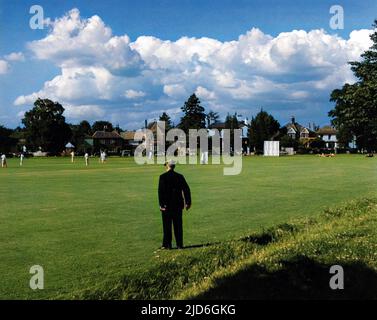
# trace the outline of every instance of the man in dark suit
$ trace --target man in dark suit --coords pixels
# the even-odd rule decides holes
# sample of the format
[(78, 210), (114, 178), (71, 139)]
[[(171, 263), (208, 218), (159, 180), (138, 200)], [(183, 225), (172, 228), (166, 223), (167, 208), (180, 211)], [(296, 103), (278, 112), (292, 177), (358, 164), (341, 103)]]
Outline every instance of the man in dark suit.
[(159, 197), (160, 211), (162, 212), (163, 230), (163, 241), (162, 248), (167, 249), (171, 249), (172, 245), (172, 224), (173, 224), (176, 243), (178, 249), (183, 248), (183, 239), (182, 216), (183, 209), (189, 210), (191, 206), (191, 196), (190, 189), (183, 175), (175, 172), (175, 162), (171, 160), (165, 164), (167, 172), (161, 175), (159, 179), (158, 195)]

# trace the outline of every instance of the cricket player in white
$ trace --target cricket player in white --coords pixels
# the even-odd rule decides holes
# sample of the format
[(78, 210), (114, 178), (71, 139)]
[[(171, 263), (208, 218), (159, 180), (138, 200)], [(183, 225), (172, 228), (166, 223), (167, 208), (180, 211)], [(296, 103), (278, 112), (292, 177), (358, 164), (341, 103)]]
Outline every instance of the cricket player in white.
[(22, 152), (20, 155), (20, 166), (24, 165), (23, 164), (24, 155)]
[(89, 164), (89, 154), (87, 153), (86, 152), (84, 156), (85, 160), (85, 165), (88, 166)]
[(201, 153), (201, 164), (208, 164), (208, 151), (205, 151)]
[(105, 151), (101, 153), (101, 163), (105, 163), (106, 161), (106, 155)]
[(7, 155), (3, 154), (1, 156), (1, 164), (2, 168), (7, 168), (6, 156)]
[(71, 162), (74, 163), (75, 152), (73, 150), (71, 153)]

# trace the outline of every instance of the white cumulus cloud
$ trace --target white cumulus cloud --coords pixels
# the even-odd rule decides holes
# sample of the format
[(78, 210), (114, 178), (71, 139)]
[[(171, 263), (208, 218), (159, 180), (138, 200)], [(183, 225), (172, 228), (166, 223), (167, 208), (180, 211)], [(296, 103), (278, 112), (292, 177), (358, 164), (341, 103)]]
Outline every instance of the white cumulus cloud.
[(8, 73), (9, 69), (9, 65), (7, 61), (0, 59), (0, 75), (3, 74), (4, 74)]
[(21, 52), (13, 52), (9, 54), (4, 56), (5, 59), (9, 61), (24, 61), (25, 59), (24, 54)]
[[(30, 42), (28, 47), (37, 59), (53, 62), (61, 71), (59, 75), (46, 81), (39, 91), (18, 96), (14, 105), (32, 104), (36, 97), (47, 97), (67, 105), (67, 115), (75, 119), (105, 115), (116, 119), (123, 118), (124, 124), (133, 124), (146, 118), (151, 117), (164, 110), (177, 110), (191, 93), (195, 92), (206, 106), (224, 113), (238, 111), (247, 112), (261, 106), (288, 112), (300, 106), (302, 114), (312, 106), (327, 102), (331, 90), (347, 82), (355, 81), (347, 62), (360, 59), (360, 54), (371, 46), (370, 34), (373, 30), (354, 30), (347, 40), (321, 29), (308, 31), (296, 30), (281, 33), (274, 37), (265, 33), (259, 29), (253, 28), (232, 41), (220, 41), (216, 39), (183, 37), (175, 41), (164, 40), (151, 36), (141, 36), (132, 42), (127, 34), (114, 35), (110, 27), (97, 15), (87, 18), (81, 17), (79, 9), (73, 9), (62, 17), (49, 20), (50, 31), (44, 38)], [(0, 74), (8, 71), (7, 61), (0, 59)], [(15, 52), (13, 59), (22, 59)], [(322, 112), (327, 113), (325, 105)]]
[(126, 90), (124, 95), (125, 95), (126, 98), (131, 99), (136, 99), (141, 98), (146, 96), (146, 93), (142, 91), (132, 90), (134, 89), (128, 89), (130, 90)]

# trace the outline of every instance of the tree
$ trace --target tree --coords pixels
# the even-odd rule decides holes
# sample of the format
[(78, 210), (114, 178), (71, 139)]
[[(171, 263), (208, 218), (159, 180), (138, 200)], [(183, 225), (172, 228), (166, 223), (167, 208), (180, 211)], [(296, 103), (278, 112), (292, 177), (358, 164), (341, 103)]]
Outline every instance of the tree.
[(22, 120), (25, 127), (25, 134), (27, 142), (32, 148), (36, 149), (40, 147), (44, 150), (54, 154), (61, 152), (64, 148), (65, 145), (71, 137), (72, 133), (70, 127), (65, 121), (65, 117), (63, 116), (64, 108), (57, 102), (53, 102), (48, 99), (42, 99), (38, 98), (34, 103), (34, 108), (27, 112)]
[(77, 151), (81, 152), (85, 152), (87, 148), (86, 149), (85, 138), (88, 136), (92, 134), (92, 132), (91, 127), (89, 122), (85, 120), (82, 120), (79, 125), (70, 125), (70, 126), (72, 133), (72, 142), (74, 146), (75, 146)]
[(171, 117), (165, 112), (164, 111), (160, 117), (159, 116), (159, 121), (164, 121), (165, 123), (165, 130), (168, 131), (173, 127), (172, 120), (171, 122)]
[(119, 134), (125, 131), (118, 125), (120, 124), (118, 124), (116, 125), (114, 130)]
[(92, 130), (90, 123), (86, 120), (84, 120), (80, 122), (79, 127), (81, 132), (87, 135), (91, 135), (93, 133)]
[(179, 127), (187, 133), (188, 133), (189, 129), (198, 129), (205, 128), (205, 119), (206, 121), (205, 109), (200, 105), (200, 101), (195, 94), (192, 94), (181, 109), (185, 113), (181, 120)]
[(249, 138), (251, 145), (257, 153), (262, 153), (264, 146), (264, 141), (273, 139), (274, 136), (278, 133), (280, 126), (279, 122), (273, 118), (273, 116), (262, 110), (257, 114), (255, 118), (253, 117), (251, 121), (249, 133)]
[(92, 127), (92, 131), (93, 133), (97, 131), (103, 131), (112, 132), (114, 129), (112, 123), (107, 121), (97, 121), (93, 123)]
[(16, 145), (17, 145), (17, 138), (16, 140), (13, 136), (13, 130), (0, 125), (0, 152), (10, 152), (11, 148)]
[(218, 113), (213, 111), (209, 111), (207, 115), (206, 113), (207, 125), (208, 128), (213, 124), (217, 122), (219, 118), (219, 114)]
[(313, 149), (318, 152), (322, 149), (326, 147), (326, 143), (321, 138), (317, 137), (316, 138), (310, 141), (309, 143), (309, 147), (312, 149)]
[(228, 129), (234, 130), (239, 128), (239, 125), (237, 115), (236, 113), (233, 115), (232, 116), (228, 113), (225, 120), (225, 128)]
[(285, 134), (286, 135), (280, 135), (278, 139), (279, 139), (280, 143), (280, 146), (286, 148), (294, 148), (294, 150), (298, 150), (297, 149), (299, 145), (299, 141), (296, 139), (291, 138), (289, 135)]
[[(335, 107), (329, 112), (329, 116), (332, 118), (331, 122), (337, 129), (339, 133), (338, 136), (339, 141), (347, 145), (355, 135), (358, 149), (364, 149), (370, 152), (377, 150), (377, 30), (370, 37), (373, 43), (369, 50), (365, 51), (361, 56), (361, 62), (349, 62), (351, 69), (358, 80), (353, 84), (346, 83), (342, 88), (333, 90), (330, 97), (330, 101), (335, 102)], [(374, 20), (373, 28), (377, 28), (377, 20)]]
[(230, 144), (231, 150), (234, 150), (234, 131), (235, 129), (239, 129), (239, 125), (237, 116), (237, 112), (233, 115), (232, 116), (228, 113), (225, 120), (225, 129), (229, 129), (230, 131)]

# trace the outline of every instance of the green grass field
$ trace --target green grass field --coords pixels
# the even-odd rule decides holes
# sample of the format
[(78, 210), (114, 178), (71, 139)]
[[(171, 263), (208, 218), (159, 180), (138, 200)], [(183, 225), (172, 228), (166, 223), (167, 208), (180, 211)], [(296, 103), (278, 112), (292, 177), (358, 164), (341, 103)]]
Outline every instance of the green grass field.
[[(161, 165), (137, 166), (132, 159), (112, 158), (104, 165), (99, 164), (97, 159), (92, 159), (90, 167), (86, 168), (83, 159), (77, 159), (73, 165), (68, 158), (25, 159), (24, 167), (19, 167), (17, 159), (8, 159), (9, 168), (0, 170), (0, 298), (72, 298), (123, 278), (128, 275), (137, 275), (159, 263), (155, 252), (161, 243), (162, 230), (157, 200), (158, 175), (164, 171)], [(192, 190), (193, 208), (184, 216), (184, 241), (186, 246), (221, 242), (245, 236), (280, 223), (288, 222), (292, 219), (315, 216), (326, 207), (337, 205), (346, 200), (377, 194), (377, 158), (368, 158), (358, 155), (341, 155), (334, 158), (322, 158), (315, 156), (301, 156), (274, 158), (255, 157), (244, 158), (242, 174), (237, 176), (223, 176), (222, 166), (178, 166), (177, 171), (184, 174)], [(45, 290), (32, 291), (29, 287), (29, 267), (38, 264), (43, 266), (45, 273)], [(185, 255), (199, 249), (189, 249), (175, 254)]]

